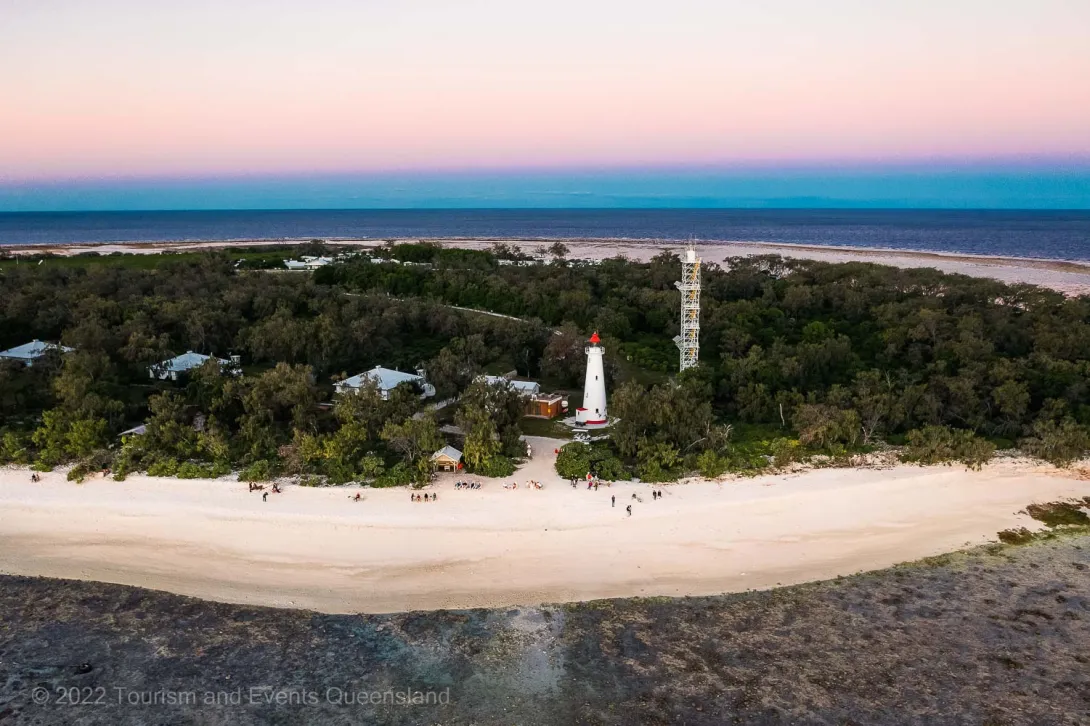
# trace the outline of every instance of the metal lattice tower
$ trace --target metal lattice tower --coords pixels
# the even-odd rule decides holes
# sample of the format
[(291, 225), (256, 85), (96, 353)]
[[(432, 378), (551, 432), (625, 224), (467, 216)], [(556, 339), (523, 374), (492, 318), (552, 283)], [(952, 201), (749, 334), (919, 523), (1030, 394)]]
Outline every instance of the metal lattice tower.
[(700, 271), (701, 262), (696, 253), (695, 244), (690, 242), (682, 259), (682, 280), (674, 283), (681, 293), (681, 334), (673, 338), (680, 351), (680, 371), (684, 371), (697, 365), (699, 356), (699, 322), (701, 282)]

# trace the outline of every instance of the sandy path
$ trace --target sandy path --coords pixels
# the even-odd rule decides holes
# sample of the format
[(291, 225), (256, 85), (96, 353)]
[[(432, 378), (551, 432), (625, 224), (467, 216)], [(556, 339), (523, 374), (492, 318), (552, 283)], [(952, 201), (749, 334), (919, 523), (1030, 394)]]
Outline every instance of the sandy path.
[(519, 478), (545, 481), (545, 490), (505, 490), (495, 481), (479, 491), (455, 491), (449, 478), (429, 488), (440, 495), (436, 503), (412, 503), (406, 490), (363, 490), (363, 502), (350, 501), (352, 490), (288, 488), (265, 503), (242, 484), (228, 481), (175, 481), (136, 476), (123, 483), (97, 479), (76, 486), (56, 472), (33, 484), (23, 469), (0, 472), (0, 572), (52, 576), (130, 584), (224, 601), (307, 608), (330, 612), (374, 612), (540, 603), (620, 596), (707, 594), (801, 582), (887, 566), (994, 538), (999, 529), (1033, 523), (1016, 512), (1031, 502), (1090, 493), (1090, 482), (1061, 477), (1024, 464), (1000, 463), (978, 473), (951, 467), (820, 471), (723, 483), (668, 485), (664, 499), (652, 502), (649, 486), (626, 483), (595, 491), (577, 490), (547, 474), (554, 456), (547, 440), (533, 440), (539, 453)]

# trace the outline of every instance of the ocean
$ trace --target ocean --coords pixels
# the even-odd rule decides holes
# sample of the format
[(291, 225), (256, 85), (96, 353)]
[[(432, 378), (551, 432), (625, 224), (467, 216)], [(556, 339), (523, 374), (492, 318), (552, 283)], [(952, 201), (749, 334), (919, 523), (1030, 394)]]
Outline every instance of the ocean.
[(322, 210), (0, 213), (0, 245), (107, 242), (369, 238), (376, 239), (427, 237), (544, 238), (593, 238), (769, 242), (961, 253), (1068, 260), (1090, 260), (1090, 211), (839, 210), (724, 210), (720, 209), (634, 210), (491, 209), (487, 210)]

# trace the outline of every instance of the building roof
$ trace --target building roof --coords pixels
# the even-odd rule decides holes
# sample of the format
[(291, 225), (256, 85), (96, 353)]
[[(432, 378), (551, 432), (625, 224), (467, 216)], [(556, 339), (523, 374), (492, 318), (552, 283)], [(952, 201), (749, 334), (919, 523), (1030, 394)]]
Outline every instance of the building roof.
[(534, 395), (540, 392), (540, 384), (534, 381), (513, 380), (502, 376), (485, 375), (481, 377), (489, 385), (509, 384), (515, 390), (525, 395)]
[(70, 352), (74, 349), (59, 345), (36, 340), (29, 343), (14, 347), (4, 351), (0, 351), (0, 357), (5, 358), (24, 360), (33, 360), (40, 357), (50, 350), (59, 350), (62, 352)]
[(600, 344), (601, 341), (596, 330), (588, 341), (592, 344)]
[(460, 462), (462, 457), (462, 452), (449, 445), (439, 450), (432, 455), (431, 459), (436, 460), (443, 457), (448, 458), (456, 462)]
[[(189, 351), (187, 352), (174, 358), (162, 362), (154, 366), (159, 370), (165, 372), (182, 372), (198, 368), (213, 357)], [(228, 365), (229, 361), (221, 359), (216, 359), (220, 365)]]
[(377, 365), (375, 368), (342, 381), (343, 386), (358, 388), (362, 387), (366, 380), (373, 380), (381, 390), (388, 391), (403, 383), (417, 383), (424, 385), (424, 377), (414, 374), (385, 368)]

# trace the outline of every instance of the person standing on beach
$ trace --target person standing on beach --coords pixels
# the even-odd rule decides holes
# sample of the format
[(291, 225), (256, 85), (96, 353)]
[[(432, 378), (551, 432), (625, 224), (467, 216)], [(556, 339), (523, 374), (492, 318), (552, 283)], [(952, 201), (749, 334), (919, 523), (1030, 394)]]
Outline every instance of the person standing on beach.
[(632, 515), (632, 506), (630, 505), (628, 505), (626, 509), (627, 513), (629, 517)]
[(267, 491), (263, 493), (263, 502), (267, 502), (268, 493)]
[(616, 499), (615, 495), (611, 495), (611, 507), (615, 507), (615, 499)]

